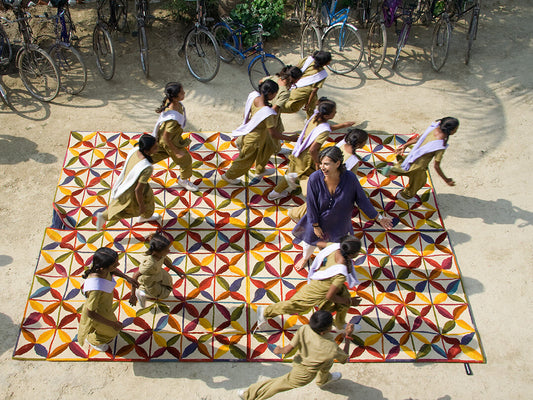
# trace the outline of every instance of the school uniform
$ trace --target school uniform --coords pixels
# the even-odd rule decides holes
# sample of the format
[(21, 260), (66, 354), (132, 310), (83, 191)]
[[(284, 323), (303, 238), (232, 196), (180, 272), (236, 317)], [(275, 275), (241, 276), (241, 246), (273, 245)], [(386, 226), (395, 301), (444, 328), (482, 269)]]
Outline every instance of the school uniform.
[(139, 273), (142, 274), (138, 277), (139, 289), (143, 291), (148, 296), (154, 298), (163, 299), (168, 297), (172, 291), (173, 283), (171, 275), (163, 267), (165, 260), (169, 257), (164, 257), (157, 259), (152, 255), (145, 255), (142, 259), (139, 268)]

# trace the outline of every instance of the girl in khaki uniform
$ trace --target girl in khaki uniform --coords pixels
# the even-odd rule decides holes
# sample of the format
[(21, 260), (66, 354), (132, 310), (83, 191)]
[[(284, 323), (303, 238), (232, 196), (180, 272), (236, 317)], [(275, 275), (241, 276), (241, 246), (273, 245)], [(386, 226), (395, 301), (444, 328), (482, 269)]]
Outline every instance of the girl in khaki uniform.
[(116, 269), (119, 264), (117, 252), (109, 248), (104, 247), (97, 250), (93, 256), (92, 266), (83, 273), (84, 282), (83, 292), (87, 299), (82, 309), (78, 330), (78, 342), (83, 346), (86, 340), (95, 349), (99, 351), (107, 351), (109, 348), (109, 344), (118, 334), (122, 328), (122, 323), (118, 321), (113, 311), (113, 291), (116, 283), (112, 276), (114, 275), (125, 278), (134, 288), (137, 282)]
[(113, 185), (111, 192), (111, 201), (106, 211), (95, 213), (96, 221), (96, 227), (98, 231), (102, 230), (105, 221), (113, 221), (127, 218), (138, 217), (136, 223), (141, 223), (151, 221), (160, 221), (161, 215), (154, 213), (155, 205), (153, 192), (148, 182), (153, 171), (153, 161), (151, 157), (158, 149), (158, 144), (153, 136), (145, 134), (140, 137), (138, 145), (138, 149), (135, 148), (129, 153), (122, 171), (118, 179)]
[[(402, 191), (398, 192), (397, 198), (403, 201), (410, 203), (416, 202), (415, 196), (418, 190), (422, 188), (425, 184), (427, 179), (427, 172), (430, 162), (434, 158), (434, 167), (439, 176), (450, 186), (455, 186), (454, 180), (445, 176), (440, 166), (444, 153), (448, 146), (447, 142), (449, 137), (457, 132), (459, 122), (456, 118), (450, 117), (445, 117), (432, 124), (424, 133), (421, 137), (415, 136), (402, 145), (397, 148), (396, 152), (399, 162), (391, 168), (390, 166), (384, 168), (382, 172), (385, 176), (394, 175), (407, 176), (409, 179), (408, 185)], [(415, 143), (417, 144), (404, 160), (403, 154), (406, 148)]]
[(139, 284), (139, 289), (132, 288), (132, 293), (129, 301), (132, 306), (135, 306), (138, 299), (142, 308), (146, 307), (145, 306), (146, 297), (160, 299), (164, 299), (168, 297), (172, 291), (173, 285), (173, 281), (171, 275), (162, 267), (164, 265), (176, 273), (180, 278), (184, 277), (184, 273), (174, 266), (168, 255), (172, 243), (161, 233), (155, 233), (150, 240), (150, 245), (139, 265), (139, 271), (134, 274), (134, 279), (138, 280)]
[(180, 169), (180, 177), (178, 181), (179, 185), (190, 191), (197, 191), (198, 187), (189, 180), (192, 175), (192, 158), (188, 150), (191, 140), (187, 138), (182, 137), (186, 122), (185, 108), (181, 102), (185, 98), (185, 93), (182, 85), (177, 82), (169, 82), (165, 87), (165, 97), (160, 107), (155, 111), (161, 114), (152, 134), (157, 138), (159, 145), (159, 151), (153, 155), (154, 164), (170, 157)]
[[(259, 92), (252, 92), (248, 97), (249, 111), (246, 107), (245, 114), (245, 120), (243, 124), (232, 133), (239, 136), (240, 150), (239, 155), (232, 163), (230, 167), (222, 177), (222, 179), (231, 184), (236, 184), (240, 183), (239, 177), (248, 172), (255, 162), (255, 172), (260, 176), (266, 176), (274, 171), (264, 169), (275, 150), (275, 146), (272, 138), (292, 141), (296, 141), (297, 135), (286, 135), (277, 131), (276, 127), (277, 123), (276, 116), (276, 112), (272, 110), (269, 103), (277, 94), (279, 87), (273, 80), (267, 80), (259, 85)], [(250, 128), (257, 120), (261, 120), (258, 124)], [(254, 119), (255, 114), (262, 117)]]
[(257, 310), (258, 316), (257, 329), (268, 319), (284, 314), (303, 314), (309, 312), (313, 307), (332, 312), (336, 310), (335, 325), (339, 330), (344, 328), (346, 315), (350, 306), (357, 306), (362, 300), (358, 297), (352, 298), (345, 284), (347, 281), (350, 287), (354, 287), (358, 283), (355, 274), (352, 259), (359, 254), (361, 243), (357, 238), (351, 235), (342, 237), (341, 244), (320, 242), (316, 245), (324, 248), (315, 259), (308, 275), (308, 284), (304, 286), (289, 300), (272, 304), (267, 307), (259, 306)]
[(349, 346), (354, 328), (354, 324), (347, 324), (344, 333), (345, 339), (344, 350), (340, 349), (330, 333), (332, 326), (333, 318), (330, 312), (319, 309), (310, 318), (309, 325), (305, 325), (299, 328), (288, 346), (281, 347), (277, 346), (273, 352), (278, 355), (287, 354), (294, 349), (298, 350), (293, 360), (292, 369), (289, 373), (283, 376), (254, 384), (247, 389), (238, 391), (239, 398), (247, 400), (262, 400), (270, 398), (276, 394), (309, 384), (316, 376), (316, 384), (321, 388), (342, 378), (342, 374), (338, 372), (329, 372), (335, 360), (344, 364), (349, 358)]
[(317, 102), (318, 97), (317, 95), (318, 91), (323, 85), (328, 74), (324, 67), (331, 62), (331, 53), (323, 51), (315, 51), (312, 56), (301, 60), (297, 66), (302, 69), (303, 74), (295, 89), (291, 90), (290, 97), (280, 111), (283, 113), (294, 113), (303, 108), (307, 114), (307, 118), (310, 118), (314, 112)]

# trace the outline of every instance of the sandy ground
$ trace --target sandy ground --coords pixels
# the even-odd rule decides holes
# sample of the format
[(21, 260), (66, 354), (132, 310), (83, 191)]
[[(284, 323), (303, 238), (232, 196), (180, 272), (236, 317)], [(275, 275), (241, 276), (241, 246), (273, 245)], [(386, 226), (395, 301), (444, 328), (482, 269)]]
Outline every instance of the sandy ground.
[[(488, 361), (486, 365), (472, 365), (474, 376), (467, 376), (461, 364), (355, 364), (333, 366), (346, 378), (324, 393), (313, 384), (275, 397), (281, 399), (529, 399), (533, 390), (533, 380), (528, 323), (533, 317), (527, 300), (533, 254), (533, 210), (531, 206), (531, 139), (523, 139), (532, 123), (532, 32), (533, 4), (527, 0), (488, 0), (483, 2), (481, 25), (470, 66), (463, 65), (463, 37), (455, 30), (450, 57), (441, 74), (432, 71), (428, 62), (429, 29), (415, 28), (397, 71), (390, 71), (390, 60), (378, 78), (364, 65), (349, 76), (331, 76), (321, 93), (338, 101), (338, 121), (353, 119), (370, 131), (406, 133), (423, 130), (431, 120), (448, 115), (457, 116), (462, 123), (458, 134), (453, 137), (442, 166), (446, 174), (456, 179), (457, 187), (449, 187), (433, 173), (439, 205), (459, 261), (466, 289)], [(154, 111), (162, 99), (162, 88), (167, 81), (178, 80), (185, 84), (188, 119), (192, 130), (233, 130), (240, 120), (244, 101), (250, 89), (245, 67), (222, 65), (218, 76), (207, 85), (193, 80), (177, 52), (183, 39), (183, 31), (172, 23), (156, 23), (150, 32), (152, 79), (146, 80), (141, 74), (135, 39), (128, 35), (120, 46), (116, 77), (108, 83), (97, 74), (88, 35), (94, 23), (94, 4), (75, 8), (72, 15), (82, 29), (82, 50), (89, 68), (89, 80), (86, 90), (76, 97), (61, 94), (50, 104), (32, 100), (14, 76), (3, 76), (3, 82), (9, 87), (14, 110), (0, 105), (1, 222), (0, 267), (3, 276), (0, 293), (0, 397), (8, 399), (141, 398), (236, 399), (235, 390), (265, 377), (275, 377), (287, 372), (291, 366), (280, 364), (208, 363), (61, 363), (12, 361), (11, 357), (45, 227), (51, 223), (52, 202), (70, 131), (118, 130), (129, 131), (151, 130), (156, 118)], [(294, 27), (281, 39), (266, 46), (286, 62), (298, 61), (297, 31)], [(300, 114), (284, 118), (286, 129), (300, 129), (305, 118)]]

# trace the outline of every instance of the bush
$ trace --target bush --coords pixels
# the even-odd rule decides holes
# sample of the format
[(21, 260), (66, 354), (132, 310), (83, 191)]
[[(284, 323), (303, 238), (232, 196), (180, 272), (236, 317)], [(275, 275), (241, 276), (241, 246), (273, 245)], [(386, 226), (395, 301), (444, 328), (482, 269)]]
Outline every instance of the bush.
[(280, 34), (280, 29), (284, 19), (284, 0), (250, 0), (237, 5), (235, 9), (230, 14), (233, 19), (238, 21), (245, 26), (243, 33), (243, 37), (244, 45), (248, 47), (254, 44), (256, 40), (248, 33), (254, 30), (258, 24), (262, 24), (265, 31), (269, 33), (271, 37), (278, 37)]

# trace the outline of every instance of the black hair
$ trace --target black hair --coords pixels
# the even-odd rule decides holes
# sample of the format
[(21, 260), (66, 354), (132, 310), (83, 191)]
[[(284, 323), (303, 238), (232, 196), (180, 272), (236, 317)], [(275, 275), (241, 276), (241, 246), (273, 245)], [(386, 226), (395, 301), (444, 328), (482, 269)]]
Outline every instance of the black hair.
[(458, 128), (459, 124), (459, 120), (453, 117), (444, 117), (445, 118), (443, 118), (439, 120), (436, 120), (440, 122), (439, 127), (442, 132), (448, 136), (444, 140), (444, 144), (446, 144), (449, 136), (451, 132)]
[(88, 275), (92, 273), (96, 273), (101, 270), (109, 267), (117, 261), (118, 257), (118, 253), (114, 250), (107, 247), (104, 247), (97, 249), (93, 256), (92, 263), (91, 267), (85, 270), (82, 275), (83, 279), (87, 279)]
[(279, 85), (277, 83), (270, 79), (266, 79), (266, 80), (262, 82), (259, 86), (259, 92), (262, 97), (265, 104), (266, 105), (271, 106), (268, 99), (268, 95), (277, 93), (279, 89)]
[(365, 130), (357, 128), (350, 128), (344, 139), (346, 143), (352, 146), (352, 153), (355, 154), (357, 148), (358, 148), (362, 145), (367, 142), (368, 138), (368, 134)]
[(290, 78), (294, 80), (296, 80), (300, 79), (303, 74), (303, 73), (299, 67), (288, 65), (287, 64), (280, 72), (276, 74), (279, 77), (283, 80)]
[(361, 241), (356, 237), (352, 235), (346, 235), (341, 238), (340, 243), (340, 251), (342, 256), (343, 256), (348, 273), (352, 273), (351, 272), (353, 268), (352, 262), (352, 258), (360, 252), (361, 246)]
[(154, 253), (154, 252), (158, 252), (165, 249), (166, 248), (171, 244), (171, 241), (165, 236), (161, 233), (155, 233), (149, 237), (150, 243), (149, 247), (145, 254), (150, 255)]
[(183, 87), (181, 83), (177, 82), (170, 82), (165, 85), (164, 94), (165, 96), (160, 107), (156, 109), (156, 113), (160, 113), (164, 111), (179, 94)]
[(322, 310), (318, 310), (312, 314), (309, 320), (309, 325), (312, 330), (317, 334), (321, 334), (330, 330), (332, 326), (333, 322), (333, 318), (332, 314), (328, 311)]
[(156, 138), (150, 134), (144, 134), (139, 138), (138, 147), (139, 145), (139, 150), (147, 160), (151, 163), (153, 163), (153, 161), (151, 157), (147, 152), (149, 150), (157, 143)]
[(325, 157), (329, 157), (333, 162), (336, 162), (340, 161), (339, 171), (341, 175), (343, 173), (346, 171), (346, 167), (344, 163), (344, 159), (342, 151), (339, 147), (335, 146), (330, 146), (322, 150), (319, 154), (319, 161), (321, 162)]
[(331, 100), (326, 97), (320, 97), (317, 103), (317, 113), (315, 116), (314, 121), (316, 122), (320, 121), (324, 123), (323, 118), (325, 115), (329, 115), (336, 109), (336, 105), (335, 101)]
[(312, 56), (315, 62), (314, 63), (314, 67), (317, 69), (322, 68), (331, 61), (332, 57), (330, 52), (318, 50), (312, 54)]

